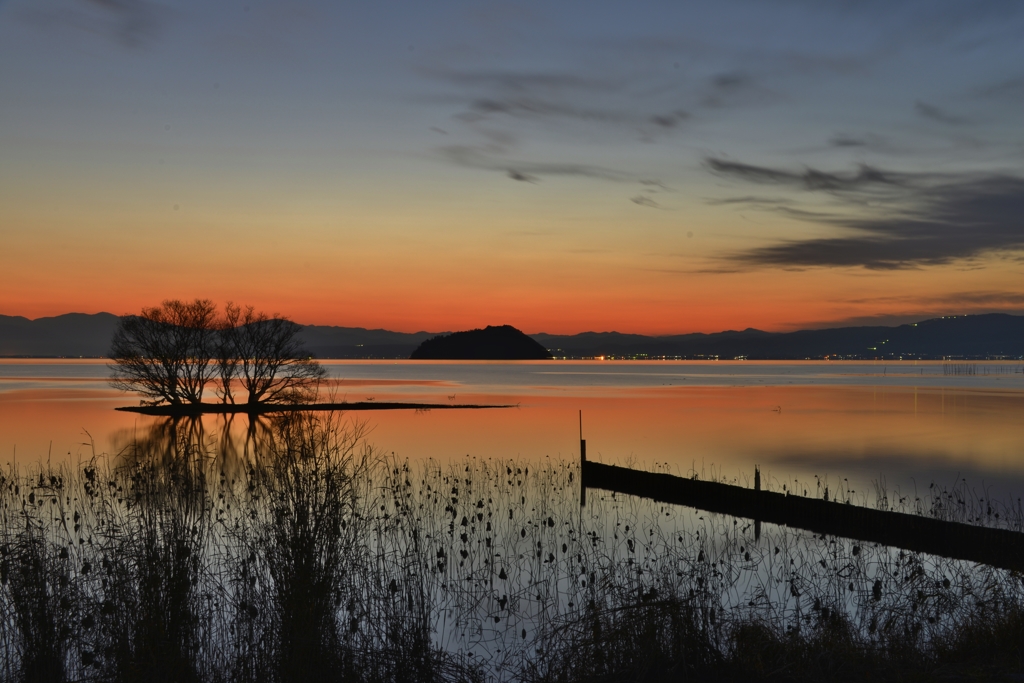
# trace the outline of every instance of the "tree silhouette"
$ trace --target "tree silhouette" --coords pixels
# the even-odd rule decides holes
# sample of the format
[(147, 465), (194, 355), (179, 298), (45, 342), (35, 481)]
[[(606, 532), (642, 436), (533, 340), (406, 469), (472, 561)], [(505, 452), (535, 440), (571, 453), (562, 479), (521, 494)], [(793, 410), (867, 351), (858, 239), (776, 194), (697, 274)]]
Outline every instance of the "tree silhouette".
[(236, 380), (247, 394), (246, 403), (251, 405), (270, 403), (303, 403), (313, 400), (320, 382), (326, 377), (326, 370), (304, 351), (302, 343), (297, 337), (301, 326), (276, 314), (272, 317), (249, 306), (241, 307), (229, 302), (226, 306), (219, 337), (218, 358), (220, 381), (219, 394), (224, 402), (235, 402), (231, 384)]
[(301, 326), (278, 315), (270, 316), (249, 306), (241, 307), (228, 302), (222, 317), (218, 317), (215, 304), (209, 300), (197, 299), (191, 303), (168, 299), (158, 307), (143, 309), (141, 315), (123, 315), (112, 341), (111, 353), (112, 387), (143, 394), (143, 404), (156, 405), (164, 403), (176, 406), (201, 403), (206, 385), (216, 377), (218, 395), (224, 403), (235, 403), (235, 389), (241, 387), (247, 405), (301, 403), (313, 401), (320, 383), (326, 376), (325, 370), (304, 351), (298, 335)]
[(197, 404), (201, 402), (205, 387), (215, 369), (211, 362), (215, 344), (216, 307), (211, 300), (197, 299), (191, 302), (167, 299), (158, 307), (144, 308), (140, 315), (123, 315), (112, 339), (111, 353), (112, 386), (119, 389), (138, 392), (149, 399), (142, 402), (154, 405), (165, 402), (175, 406), (185, 403)]

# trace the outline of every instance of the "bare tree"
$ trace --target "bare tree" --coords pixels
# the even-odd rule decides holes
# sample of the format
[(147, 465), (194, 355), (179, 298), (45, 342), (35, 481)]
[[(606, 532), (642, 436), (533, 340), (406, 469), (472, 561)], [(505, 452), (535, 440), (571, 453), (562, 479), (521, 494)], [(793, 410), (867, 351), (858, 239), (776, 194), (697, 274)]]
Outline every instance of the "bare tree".
[(301, 326), (276, 314), (272, 317), (262, 312), (256, 312), (252, 306), (241, 307), (229, 302), (225, 307), (225, 314), (221, 324), (217, 356), (220, 375), (218, 391), (222, 400), (234, 402), (231, 386), (236, 379), (247, 394), (246, 403), (250, 405), (269, 403), (303, 403), (312, 401), (321, 382), (326, 376), (326, 370), (303, 349), (302, 343), (297, 337)]
[(143, 309), (141, 315), (122, 315), (112, 341), (111, 353), (112, 387), (137, 392), (148, 398), (143, 402), (152, 405), (163, 403), (175, 405), (200, 403), (206, 385), (215, 369), (212, 360), (215, 349), (215, 328), (216, 308), (211, 300), (196, 299), (191, 302), (167, 300), (157, 307)]

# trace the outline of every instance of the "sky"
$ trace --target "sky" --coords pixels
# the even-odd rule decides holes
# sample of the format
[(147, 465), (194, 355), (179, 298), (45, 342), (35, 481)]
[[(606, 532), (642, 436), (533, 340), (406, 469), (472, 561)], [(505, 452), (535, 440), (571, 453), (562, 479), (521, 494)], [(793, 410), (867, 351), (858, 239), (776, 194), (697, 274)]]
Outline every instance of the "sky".
[(435, 332), (509, 323), (527, 332), (572, 333), (590, 330), (664, 334), (749, 328), (777, 330), (869, 323), (894, 324), (940, 315), (1024, 310), (1024, 4), (1014, 2), (739, 0), (708, 2), (422, 2), (62, 0), (0, 0), (0, 314), (39, 317), (71, 312), (131, 313), (171, 297), (249, 303), (303, 323)]

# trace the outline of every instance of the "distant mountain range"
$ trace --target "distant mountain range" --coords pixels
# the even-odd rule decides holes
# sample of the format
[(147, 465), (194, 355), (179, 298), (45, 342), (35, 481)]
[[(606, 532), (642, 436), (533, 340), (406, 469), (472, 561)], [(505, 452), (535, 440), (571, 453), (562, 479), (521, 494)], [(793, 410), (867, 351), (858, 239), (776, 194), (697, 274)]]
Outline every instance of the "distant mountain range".
[[(648, 336), (611, 332), (570, 335), (535, 334), (530, 336), (557, 357), (696, 358), (800, 359), (829, 357), (854, 359), (893, 358), (1024, 358), (1024, 315), (984, 314), (937, 318), (895, 327), (850, 327), (775, 333), (752, 329), (706, 334), (700, 333), (665, 336)], [(0, 357), (105, 357), (118, 317), (109, 313), (73, 314), (30, 320), (24, 317), (0, 316)], [(407, 358), (422, 342), (441, 333), (433, 332), (401, 333), (388, 330), (306, 325), (301, 334), (310, 352), (320, 358)]]
[(1001, 314), (983, 314), (937, 318), (893, 327), (880, 326), (848, 327), (775, 333), (752, 329), (706, 334), (701, 333), (655, 337), (614, 333), (586, 333), (568, 336), (540, 334), (531, 336), (551, 351), (555, 357), (603, 356), (620, 357), (670, 357), (731, 359), (742, 357), (754, 360), (830, 358), (839, 359), (909, 358), (940, 359), (946, 357), (979, 358), (1024, 357), (1024, 316)]
[(32, 320), (18, 316), (0, 316), (0, 357), (104, 357), (109, 351), (111, 340), (119, 317), (108, 313), (90, 314), (70, 313), (63, 315)]
[[(111, 339), (118, 323), (118, 316), (109, 313), (87, 314), (73, 313), (33, 320), (18, 316), (0, 316), (0, 357), (105, 357), (109, 351)], [(426, 332), (402, 333), (378, 329), (352, 328), (329, 326), (307, 325), (300, 331), (306, 347), (315, 356), (321, 358), (407, 358), (420, 343), (439, 334)]]

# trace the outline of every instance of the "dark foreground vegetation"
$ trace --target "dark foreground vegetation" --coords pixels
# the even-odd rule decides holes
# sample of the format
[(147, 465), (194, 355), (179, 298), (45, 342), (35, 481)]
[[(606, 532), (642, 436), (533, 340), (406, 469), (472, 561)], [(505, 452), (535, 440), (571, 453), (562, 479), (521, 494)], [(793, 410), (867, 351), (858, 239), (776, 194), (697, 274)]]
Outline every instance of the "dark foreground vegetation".
[[(547, 460), (527, 463), (474, 458), (410, 464), (379, 456), (362, 440), (359, 426), (331, 415), (298, 413), (250, 423), (236, 439), (229, 428), (207, 434), (199, 421), (167, 421), (144, 433), (115, 457), (97, 457), (72, 467), (7, 468), (0, 479), (0, 678), (11, 681), (282, 681), (429, 681), (930, 680), (1017, 680), (1024, 671), (1024, 589), (1021, 574), (765, 525), (759, 541), (747, 521), (592, 491), (582, 512), (578, 504), (579, 464)], [(948, 519), (1022, 528), (1021, 508), (970, 497), (968, 490), (934, 490), (923, 501), (877, 491), (875, 505)]]

